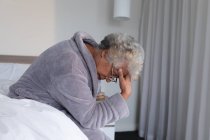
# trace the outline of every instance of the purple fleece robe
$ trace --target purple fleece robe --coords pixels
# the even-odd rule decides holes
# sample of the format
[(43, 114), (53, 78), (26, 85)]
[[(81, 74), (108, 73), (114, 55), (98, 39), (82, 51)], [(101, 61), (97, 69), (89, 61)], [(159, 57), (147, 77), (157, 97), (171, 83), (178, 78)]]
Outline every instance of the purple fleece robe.
[(38, 101), (44, 103), (48, 104), (62, 111), (76, 123), (83, 132), (87, 135), (90, 140), (106, 140), (110, 139), (103, 133), (98, 129), (109, 123), (114, 122), (120, 119), (120, 118), (127, 117), (129, 113), (128, 107), (126, 101), (122, 98), (121, 94), (118, 93), (108, 98), (102, 102), (96, 102), (98, 83), (97, 75), (96, 66), (95, 62), (92, 56), (88, 50), (85, 46), (84, 41), (86, 41), (95, 47), (98, 46), (92, 37), (86, 33), (82, 32), (77, 32), (71, 39), (63, 41), (49, 48), (40, 55), (31, 65), (17, 82), (10, 87), (10, 91), (9, 96), (13, 98), (26, 98)]

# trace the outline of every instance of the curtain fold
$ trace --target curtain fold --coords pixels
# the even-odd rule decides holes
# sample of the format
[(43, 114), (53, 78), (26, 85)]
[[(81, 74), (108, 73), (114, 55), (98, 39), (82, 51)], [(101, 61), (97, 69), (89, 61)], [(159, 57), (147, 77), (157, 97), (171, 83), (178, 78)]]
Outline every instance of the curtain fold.
[(141, 0), (142, 9), (141, 14), (139, 38), (140, 42), (145, 50), (145, 57), (144, 70), (142, 76), (140, 88), (141, 92), (140, 101), (139, 135), (146, 138), (146, 140), (210, 140), (210, 102), (209, 104), (210, 96), (210, 0)]

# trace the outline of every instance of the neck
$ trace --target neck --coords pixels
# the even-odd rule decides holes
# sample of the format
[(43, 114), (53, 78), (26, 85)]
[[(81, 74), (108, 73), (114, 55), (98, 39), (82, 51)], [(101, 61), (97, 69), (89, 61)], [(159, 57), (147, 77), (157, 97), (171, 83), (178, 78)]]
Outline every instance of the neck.
[(87, 48), (93, 57), (97, 65), (97, 59), (99, 58), (97, 58), (99, 54), (97, 50), (92, 46), (89, 44), (85, 44)]
[(97, 67), (101, 58), (100, 54), (101, 54), (99, 51), (89, 44), (85, 44), (87, 48), (93, 57), (94, 61), (95, 61), (96, 67)]
[(85, 44), (85, 45), (93, 57), (95, 53), (95, 51), (94, 47), (93, 47), (89, 44)]

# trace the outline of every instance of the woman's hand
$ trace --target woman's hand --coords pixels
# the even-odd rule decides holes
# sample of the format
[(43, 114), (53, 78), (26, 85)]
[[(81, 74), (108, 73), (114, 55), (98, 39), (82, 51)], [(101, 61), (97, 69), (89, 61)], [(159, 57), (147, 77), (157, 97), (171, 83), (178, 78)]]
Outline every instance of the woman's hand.
[(127, 100), (131, 94), (132, 87), (131, 86), (131, 76), (128, 74), (124, 76), (123, 73), (122, 69), (120, 69), (118, 70), (119, 78), (119, 85), (121, 90), (121, 94), (125, 100)]

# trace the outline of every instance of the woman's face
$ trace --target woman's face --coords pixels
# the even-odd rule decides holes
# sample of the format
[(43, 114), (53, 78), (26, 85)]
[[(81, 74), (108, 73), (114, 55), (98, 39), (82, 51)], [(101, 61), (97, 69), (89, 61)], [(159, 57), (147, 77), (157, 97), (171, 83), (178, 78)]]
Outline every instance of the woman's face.
[(99, 80), (106, 80), (107, 82), (111, 82), (111, 81), (115, 82), (115, 79), (119, 77), (118, 70), (121, 68), (123, 71), (123, 75), (127, 75), (128, 74), (127, 65), (125, 64), (123, 64), (116, 68), (115, 66), (114, 68), (114, 65), (108, 62), (106, 58), (106, 52), (104, 51), (102, 51), (101, 57), (98, 57), (98, 59), (99, 59), (97, 64), (96, 65), (98, 77)]

